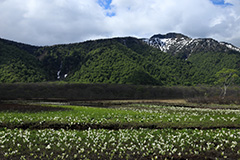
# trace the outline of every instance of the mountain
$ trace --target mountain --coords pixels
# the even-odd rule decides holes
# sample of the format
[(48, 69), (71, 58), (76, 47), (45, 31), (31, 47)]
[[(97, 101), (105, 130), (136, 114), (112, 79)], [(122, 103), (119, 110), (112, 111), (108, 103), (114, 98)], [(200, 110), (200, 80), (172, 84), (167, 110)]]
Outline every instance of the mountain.
[(178, 33), (169, 33), (165, 35), (159, 34), (155, 35), (148, 39), (148, 38), (143, 39), (143, 41), (147, 43), (149, 45), (159, 49), (164, 52), (174, 55), (180, 58), (186, 59), (190, 56), (195, 53), (206, 52), (211, 52), (232, 53), (240, 53), (240, 48), (236, 47), (231, 44), (223, 42), (219, 42), (213, 39), (209, 38), (200, 38), (194, 39)]
[(45, 72), (42, 68), (41, 62), (38, 60), (34, 54), (38, 49), (38, 47), (33, 46), (15, 42), (2, 39), (0, 39), (0, 82), (34, 82), (45, 81), (47, 78)]
[(132, 37), (128, 37), (104, 39), (94, 40), (78, 43), (38, 47), (6, 40), (0, 38), (0, 82), (32, 82), (55, 81), (59, 81), (83, 83), (103, 83), (149, 85), (186, 85), (209, 84), (213, 84), (216, 80), (215, 74), (219, 71), (224, 68), (240, 69), (240, 53), (238, 48), (228, 43), (218, 42), (212, 39), (193, 39), (181, 34), (174, 33), (170, 33), (165, 35), (158, 34), (148, 38), (140, 39)]
[(184, 85), (183, 83), (187, 82), (186, 77), (182, 72), (189, 69), (188, 62), (183, 61), (150, 46), (136, 38), (130, 37), (118, 38), (99, 40), (73, 44), (44, 47), (38, 50), (38, 54), (47, 73), (51, 81), (62, 80), (71, 82), (90, 83), (103, 83), (138, 84), (164, 85), (171, 84), (180, 84)]

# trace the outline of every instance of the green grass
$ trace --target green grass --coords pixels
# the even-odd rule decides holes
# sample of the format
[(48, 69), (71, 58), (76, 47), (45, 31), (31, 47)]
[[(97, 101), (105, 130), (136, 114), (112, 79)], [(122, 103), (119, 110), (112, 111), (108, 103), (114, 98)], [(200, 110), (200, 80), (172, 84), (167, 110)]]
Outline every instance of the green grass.
[(34, 123), (35, 125), (48, 124), (63, 124), (71, 126), (82, 125), (97, 125), (104, 128), (104, 126), (117, 126), (121, 128), (132, 128), (137, 128), (141, 127), (150, 128), (213, 128), (221, 127), (230, 128), (240, 128), (240, 110), (219, 110), (205, 109), (191, 108), (162, 106), (146, 105), (139, 105), (137, 106), (130, 106), (123, 108), (96, 108), (92, 107), (70, 106), (59, 106), (61, 107), (70, 108), (71, 110), (64, 111), (46, 112), (30, 113), (8, 112), (0, 112), (0, 124), (5, 127), (13, 127), (17, 125), (29, 124)]
[(100, 159), (180, 159), (240, 159), (240, 110), (206, 109), (179, 107), (133, 104), (125, 107), (105, 108), (74, 106), (52, 105), (48, 107), (62, 107), (70, 109), (62, 111), (47, 111), (32, 113), (9, 112), (11, 111), (0, 112), (0, 152), (0, 159)]

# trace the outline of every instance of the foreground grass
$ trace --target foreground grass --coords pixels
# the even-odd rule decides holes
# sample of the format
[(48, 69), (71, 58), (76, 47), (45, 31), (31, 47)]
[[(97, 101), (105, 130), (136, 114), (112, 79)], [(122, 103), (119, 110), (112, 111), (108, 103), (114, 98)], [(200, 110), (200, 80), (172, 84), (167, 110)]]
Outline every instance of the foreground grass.
[(42, 107), (43, 111), (39, 112), (28, 112), (6, 111), (0, 112), (0, 159), (80, 159), (181, 159), (240, 159), (240, 111), (227, 109), (207, 109), (150, 105), (133, 104), (125, 107), (109, 108), (84, 107), (76, 106), (51, 105), (47, 107), (66, 108), (60, 111), (53, 111)]
[(146, 129), (132, 130), (95, 130), (89, 129), (84, 131), (70, 130), (54, 130), (50, 129), (40, 130), (30, 130), (14, 129), (14, 130), (2, 128), (0, 131), (0, 158), (3, 159), (162, 159), (166, 158), (185, 159), (219, 159), (236, 159), (240, 158), (240, 130), (223, 129), (209, 130), (188, 129), (178, 130), (169, 129), (155, 130)]
[(11, 128), (30, 128), (34, 129), (53, 128), (57, 129), (61, 128), (78, 129), (87, 129), (88, 127), (95, 128), (111, 129), (142, 128), (153, 128), (157, 129), (164, 128), (176, 128), (180, 129), (185, 128), (197, 128), (201, 129), (222, 128), (240, 128), (240, 110), (220, 110), (206, 109), (192, 108), (146, 105), (135, 105), (133, 106), (129, 106), (125, 108), (98, 108), (90, 107), (68, 106), (54, 106), (57, 107), (64, 107), (72, 110), (30, 113), (8, 112), (0, 112), (0, 126)]

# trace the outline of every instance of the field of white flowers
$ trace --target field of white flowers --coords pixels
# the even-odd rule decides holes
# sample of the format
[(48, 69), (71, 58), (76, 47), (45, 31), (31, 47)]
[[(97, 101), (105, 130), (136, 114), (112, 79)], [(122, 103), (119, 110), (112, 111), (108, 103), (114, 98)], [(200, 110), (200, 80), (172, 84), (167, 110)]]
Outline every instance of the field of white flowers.
[(227, 158), (234, 159), (240, 158), (240, 130), (223, 129), (209, 130), (188, 129), (176, 130), (171, 129), (153, 130), (149, 129), (129, 130), (119, 130), (115, 131), (111, 130), (95, 130), (89, 129), (84, 131), (70, 130), (54, 130), (50, 129), (40, 130), (4, 129), (0, 129), (0, 151), (1, 159), (13, 159), (17, 158), (24, 159), (136, 159), (152, 159), (177, 158), (175, 159), (186, 158), (191, 159), (195, 158), (222, 159), (222, 158), (227, 159)]
[[(60, 107), (67, 108), (70, 110), (54, 111), (44, 111), (32, 113), (31, 112), (23, 113), (15, 111), (0, 111), (0, 159), (99, 159), (182, 159), (240, 159), (240, 110), (207, 109), (148, 105), (132, 105), (124, 107), (110, 108), (101, 108), (74, 106), (66, 106), (52, 105), (51, 107)], [(64, 128), (57, 129), (53, 127), (58, 124)], [(85, 129), (76, 127), (85, 125)], [(90, 126), (99, 127), (95, 129)], [(114, 130), (108, 127), (113, 126)], [(73, 125), (75, 129), (71, 128)]]

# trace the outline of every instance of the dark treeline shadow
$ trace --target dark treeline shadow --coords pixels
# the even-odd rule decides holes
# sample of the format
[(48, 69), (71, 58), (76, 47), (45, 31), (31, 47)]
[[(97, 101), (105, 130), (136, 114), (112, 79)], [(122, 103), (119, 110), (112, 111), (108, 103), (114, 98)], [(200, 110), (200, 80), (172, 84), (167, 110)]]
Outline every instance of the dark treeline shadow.
[[(174, 86), (170, 87), (156, 86), (132, 85), (120, 84), (89, 84), (67, 83), (4, 83), (0, 83), (0, 100), (14, 100), (18, 99), (23, 100), (40, 100), (63, 101), (69, 101), (92, 100), (115, 100), (154, 99), (187, 99), (190, 101), (195, 101), (200, 103), (208, 98), (213, 97), (218, 97), (221, 91), (220, 87), (197, 86), (193, 87)], [(233, 87), (228, 90), (228, 97), (234, 98), (239, 97), (240, 93), (239, 87)]]

